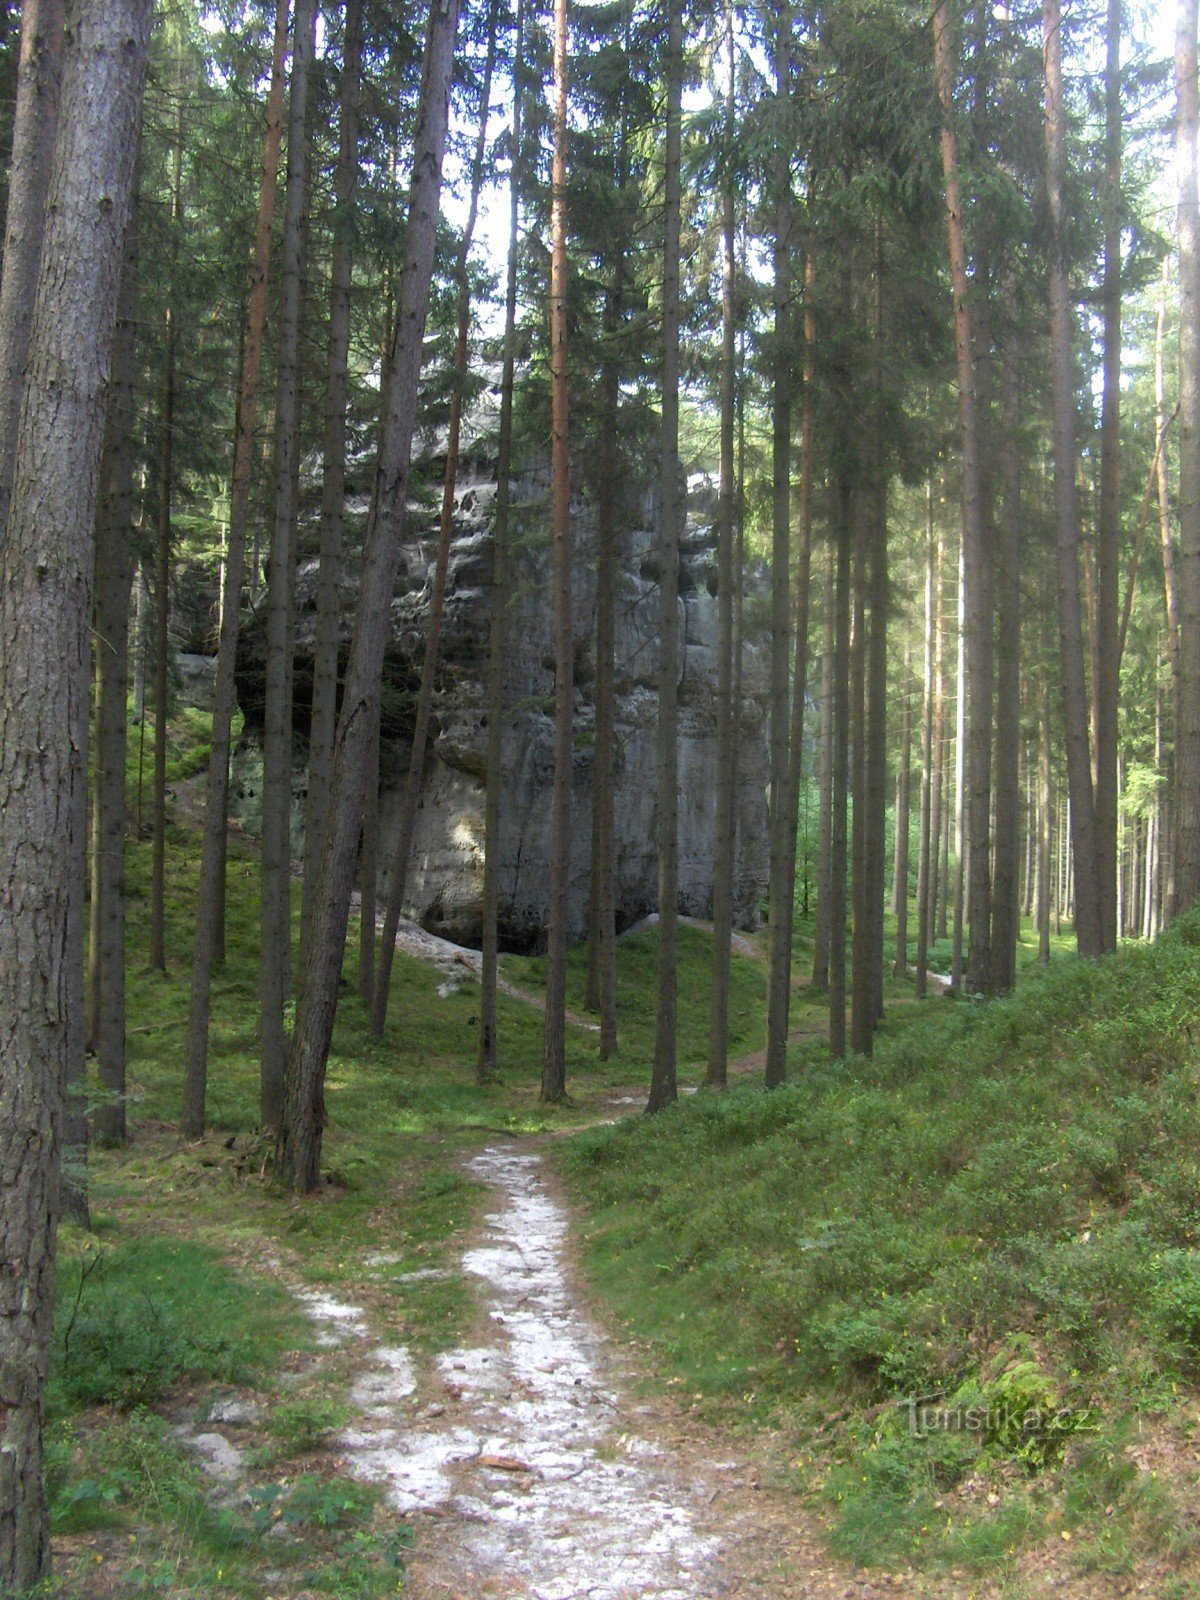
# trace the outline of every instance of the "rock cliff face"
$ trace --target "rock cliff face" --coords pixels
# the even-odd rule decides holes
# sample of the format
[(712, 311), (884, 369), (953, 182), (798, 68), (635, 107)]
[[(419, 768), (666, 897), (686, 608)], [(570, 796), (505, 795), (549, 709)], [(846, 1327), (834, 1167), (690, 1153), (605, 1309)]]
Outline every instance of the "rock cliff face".
[[(487, 677), (492, 557), (490, 526), (495, 487), (487, 468), (465, 465), (460, 480), (438, 687), (408, 885), (407, 916), (461, 943), (479, 942), (482, 892)], [(509, 949), (536, 949), (545, 936), (553, 765), (553, 623), (545, 477), (534, 472), (515, 485), (515, 588), (509, 612), (505, 678), (504, 789), (501, 805), (501, 939)], [(657, 870), (655, 843), (659, 591), (652, 504), (644, 504), (639, 528), (622, 539), (616, 632), (616, 887), (618, 931), (655, 909)], [(714, 535), (702, 504), (689, 514), (680, 572), (680, 910), (705, 917), (711, 911), (715, 780), (717, 614)], [(409, 758), (411, 722), (422, 656), (435, 550), (435, 518), (418, 514), (402, 558), (385, 669), (381, 769), (381, 841), (385, 891)], [(575, 548), (575, 747), (570, 922), (574, 938), (587, 933), (594, 730), (595, 521), (590, 505), (578, 500), (572, 507)], [(767, 864), (766, 678), (757, 649), (746, 648), (741, 720), (736, 916), (740, 926), (755, 926), (765, 892)], [(247, 722), (235, 763), (233, 804), (246, 826), (256, 830), (261, 776), (263, 628), (257, 617), (246, 627), (238, 668), (239, 697)], [(301, 567), (297, 596), (294, 847), (303, 850), (304, 763), (316, 613), (316, 563)], [(356, 587), (353, 561), (349, 562), (343, 609), (343, 651), (348, 650)]]

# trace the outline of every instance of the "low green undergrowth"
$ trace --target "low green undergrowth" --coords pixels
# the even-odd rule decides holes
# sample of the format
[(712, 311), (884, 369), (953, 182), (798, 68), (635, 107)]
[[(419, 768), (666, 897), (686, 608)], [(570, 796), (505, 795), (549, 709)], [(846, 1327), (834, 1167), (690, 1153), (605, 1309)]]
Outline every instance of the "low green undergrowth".
[[(800, 1439), (805, 1476), (832, 1511), (835, 1549), (857, 1560), (992, 1560), (1043, 1526), (1037, 1486), (1053, 1478), (1083, 1519), (1080, 1485), (1106, 1450), (1119, 1462), (1126, 1418), (1158, 1418), (1168, 1431), (1200, 1374), (1200, 1110), (1196, 1032), (1200, 1022), (1200, 918), (1187, 919), (1153, 948), (1131, 947), (1100, 963), (1062, 962), (1045, 975), (1026, 977), (1016, 998), (988, 1005), (933, 1003), (881, 1041), (873, 1059), (831, 1063), (817, 1046), (794, 1051), (790, 1085), (769, 1095), (749, 1087), (695, 1098), (662, 1115), (576, 1134), (563, 1157), (576, 1192), (590, 1207), (587, 1262), (632, 1327), (654, 1343), (668, 1371), (720, 1408), (723, 1419), (781, 1420)], [(1115, 1529), (1150, 1528), (1161, 1544), (1169, 1512), (1149, 1507), (1143, 1474), (1083, 1544), (1117, 1554)], [(907, 1403), (924, 1395), (954, 1414), (914, 1431)], [(1033, 1435), (1019, 1421), (1031, 1409), (1062, 1421)], [(976, 1515), (964, 1485), (990, 1484)], [(975, 1409), (994, 1419), (968, 1427), (960, 1418)]]

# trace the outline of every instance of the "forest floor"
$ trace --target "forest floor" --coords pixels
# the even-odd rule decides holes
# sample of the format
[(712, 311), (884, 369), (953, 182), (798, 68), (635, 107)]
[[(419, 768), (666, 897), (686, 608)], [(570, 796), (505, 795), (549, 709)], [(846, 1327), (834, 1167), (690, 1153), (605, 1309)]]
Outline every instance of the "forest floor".
[[(1130, 1450), (1104, 1439), (1110, 1465), (1089, 1484), (1056, 1469), (1026, 1481), (1010, 1462), (978, 1466), (943, 1494), (891, 1451), (886, 1412), (863, 1377), (801, 1397), (785, 1343), (728, 1286), (776, 1295), (773, 1252), (759, 1248), (749, 1206), (771, 1214), (763, 1182), (811, 1228), (772, 1165), (767, 1116), (796, 1114), (790, 1099), (757, 1094), (766, 973), (761, 935), (737, 938), (731, 977), (731, 1095), (701, 1095), (712, 936), (702, 924), (681, 929), (680, 1063), (686, 1106), (662, 1123), (661, 1159), (641, 1116), (653, 1043), (656, 930), (647, 925), (620, 941), (621, 1056), (600, 1064), (582, 1006), (583, 958), (572, 956), (567, 1106), (538, 1105), (540, 961), (509, 958), (501, 1004), (503, 1082), (481, 1089), (472, 1082), (478, 985), (455, 949), (400, 945), (387, 1039), (371, 1041), (358, 997), (345, 993), (329, 1075), (328, 1184), (305, 1202), (276, 1190), (255, 1127), (255, 857), (242, 842), (230, 842), (229, 961), (215, 993), (209, 1137), (183, 1146), (174, 1134), (196, 863), (194, 830), (172, 832), (167, 975), (143, 967), (147, 850), (131, 847), (131, 1144), (92, 1155), (92, 1229), (65, 1227), (48, 1441), (59, 1596), (73, 1600), (308, 1600), (410, 1594), (418, 1600), (635, 1600), (835, 1600), (1149, 1596), (1163, 1600), (1199, 1595), (1189, 1507), (1197, 1498), (1191, 1389), (1143, 1407)], [(884, 1037), (904, 1046), (911, 1020), (960, 1010), (937, 997), (921, 1007), (892, 979)], [(688, 1270), (697, 1254), (668, 1209), (694, 1218), (715, 1201), (714, 1277)], [(804, 1059), (824, 1030), (823, 1010), (797, 979), (793, 1060)], [(872, 1089), (854, 1088), (856, 1128), (841, 1162), (856, 1185), (855, 1143), (866, 1149)], [(911, 1538), (879, 1538), (890, 1519)], [(746, 1176), (740, 1197), (725, 1152)]]

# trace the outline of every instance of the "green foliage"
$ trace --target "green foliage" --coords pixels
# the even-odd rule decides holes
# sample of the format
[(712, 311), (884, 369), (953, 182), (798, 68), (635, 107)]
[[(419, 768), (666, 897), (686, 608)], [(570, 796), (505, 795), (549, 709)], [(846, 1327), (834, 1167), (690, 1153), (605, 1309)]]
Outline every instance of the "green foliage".
[(61, 1411), (88, 1405), (111, 1404), (126, 1408), (151, 1403), (184, 1379), (240, 1382), (262, 1371), (289, 1335), (299, 1333), (300, 1321), (285, 1292), (262, 1279), (247, 1280), (231, 1272), (211, 1249), (190, 1242), (157, 1239), (68, 1253), (60, 1266), (50, 1396), (52, 1408)]
[(305, 1454), (322, 1447), (332, 1432), (346, 1421), (348, 1414), (345, 1406), (319, 1393), (273, 1405), (267, 1420), (267, 1429), (289, 1455)]

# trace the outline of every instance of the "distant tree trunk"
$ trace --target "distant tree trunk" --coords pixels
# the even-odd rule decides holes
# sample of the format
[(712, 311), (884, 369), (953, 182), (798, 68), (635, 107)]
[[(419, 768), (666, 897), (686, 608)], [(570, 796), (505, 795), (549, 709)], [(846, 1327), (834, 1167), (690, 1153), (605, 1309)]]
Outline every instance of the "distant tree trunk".
[(951, 979), (957, 993), (961, 990), (964, 966), (965, 895), (967, 834), (966, 797), (967, 706), (969, 693), (966, 624), (966, 565), (965, 542), (960, 539), (957, 594), (957, 651), (953, 831), (953, 859), (947, 849), (947, 871), (953, 873), (953, 929)]
[(307, 788), (301, 928), (301, 965), (306, 948), (317, 869), (325, 828), (337, 701), (347, 431), (346, 424), (356, 195), (358, 186), (363, 0), (345, 0), (338, 164), (336, 169), (324, 429), (320, 553)]
[(906, 640), (903, 662), (904, 691), (902, 705), (901, 752), (896, 793), (896, 809), (897, 823), (895, 837), (894, 870), (896, 931), (896, 950), (893, 975), (903, 979), (907, 977), (909, 846), (912, 725), (911, 686), (911, 649)]
[(776, 13), (775, 62), (775, 95), (782, 120), (774, 158), (774, 320), (772, 374), (771, 739), (771, 786), (769, 887), (769, 929), (770, 951), (765, 1086), (778, 1087), (785, 1080), (794, 897), (795, 831), (789, 832), (790, 787), (789, 756), (789, 683), (792, 661), (791, 554), (792, 361), (791, 332), (793, 198), (791, 188), (791, 141), (786, 132), (791, 92), (791, 0), (781, 0)]
[(735, 796), (737, 777), (734, 760), (736, 708), (733, 695), (735, 494), (736, 322), (736, 222), (733, 161), (736, 68), (733, 0), (725, 0), (724, 21), (729, 74), (725, 107), (725, 165), (722, 194), (723, 269), (719, 479), (717, 509), (718, 547), (718, 637), (716, 723), (716, 800), (714, 822), (713, 921), (713, 963), (706, 1078), (709, 1087), (724, 1088), (727, 1082), (729, 994), (735, 860)]
[(151, 896), (149, 963), (152, 970), (165, 972), (166, 775), (169, 699), (169, 632), (176, 381), (177, 324), (173, 287), (178, 275), (182, 200), (183, 108), (182, 84), (177, 84), (178, 104), (173, 146), (168, 288), (165, 312), (158, 515), (155, 568), (155, 714)]
[(453, 539), (455, 499), (463, 406), (468, 373), (471, 309), (469, 261), (484, 174), (489, 103), (496, 48), (498, 7), (491, 5), (486, 60), (481, 91), (482, 103), (472, 166), (469, 211), (456, 261), (457, 319), (454, 372), (435, 570), (409, 763), (403, 794), (372, 1003), (371, 1030), (375, 1037), (383, 1036), (390, 994), (390, 978), (400, 917), (402, 912), (423, 777), (443, 625), (451, 545)]
[(381, 740), (380, 715), (376, 708), (366, 762), (362, 807), (361, 841), (359, 859), (360, 909), (358, 987), (363, 1004), (370, 1010), (374, 1004), (376, 964), (379, 836), (379, 803)]
[(1044, 965), (1049, 961), (1051, 875), (1051, 848), (1053, 813), (1053, 798), (1051, 785), (1050, 738), (1050, 705), (1048, 679), (1043, 679), (1039, 720), (1039, 775), (1040, 813), (1039, 823), (1036, 918), (1038, 935), (1038, 961)]
[[(989, 991), (991, 903), (990, 842), (993, 607), (989, 548), (985, 533), (984, 491), (966, 250), (963, 234), (956, 135), (953, 118), (954, 54), (950, 39), (947, 0), (936, 0), (933, 13), (935, 73), (942, 112), (941, 144), (953, 302), (962, 451), (963, 512), (963, 584), (965, 596), (967, 669), (959, 687), (969, 691), (966, 720), (960, 712), (959, 725), (967, 736), (966, 773), (968, 786), (969, 870), (967, 914), (970, 942), (968, 967), (970, 986), (976, 993)], [(962, 980), (961, 889), (956, 896), (955, 985)], [(957, 870), (961, 882), (963, 869), (961, 845)]]
[(46, 220), (46, 206), (55, 146), (67, 0), (23, 0), (21, 25), (0, 291), (0, 539), (5, 526), (12, 485), (21, 404)]
[(925, 586), (922, 734), (922, 763), (919, 854), (917, 897), (918, 935), (915, 986), (917, 998), (925, 998), (927, 991), (928, 958), (933, 918), (931, 875), (934, 871), (934, 777), (935, 639), (937, 624), (938, 553), (933, 524), (933, 481), (931, 472), (927, 490), (927, 556)]
[(555, 98), (552, 185), (550, 322), (552, 423), (551, 432), (555, 638), (555, 699), (554, 778), (548, 917), (546, 999), (541, 1099), (552, 1104), (565, 1096), (567, 919), (571, 856), (571, 809), (573, 766), (573, 656), (569, 428), (569, 377), (567, 361), (567, 47), (568, 29), (566, 0), (554, 0), (554, 78)]
[(818, 777), (819, 805), (817, 857), (817, 906), (811, 986), (815, 990), (827, 990), (829, 981), (831, 873), (830, 865), (832, 813), (834, 626), (835, 616), (836, 550), (832, 539), (827, 545), (822, 589), (824, 610), (823, 627)]
[(867, 630), (869, 566), (873, 541), (871, 493), (862, 486), (856, 490), (853, 498), (854, 544), (852, 559), (852, 614), (849, 665), (850, 695), (850, 729), (851, 863), (851, 918), (850, 1049), (869, 1054), (874, 1022), (870, 983), (870, 951), (871, 937), (869, 903), (868, 842), (869, 806), (867, 796)]
[(0, 1423), (0, 1591), (23, 1594), (49, 1576), (49, 1543), (42, 1447), (45, 1384), (50, 1348), (64, 1094), (73, 1052), (81, 1046), (88, 650), (97, 491), (107, 384), (151, 20), (150, 0), (76, 0), (63, 72), (61, 129), (51, 171), (38, 286), (30, 331), (6, 531), (0, 550), (0, 878), (6, 898), (0, 933), (0, 1219), (9, 1269), (0, 1275), (0, 1368), (5, 1376)]
[(480, 1022), (476, 1078), (481, 1082), (493, 1077), (497, 1067), (498, 918), (500, 865), (500, 803), (504, 774), (503, 751), (504, 678), (509, 590), (509, 518), (511, 483), (512, 424), (515, 375), (517, 278), (520, 241), (520, 182), (522, 154), (524, 81), (520, 74), (525, 38), (524, 0), (517, 0), (515, 25), (513, 107), (509, 185), (510, 210), (505, 323), (497, 463), (497, 490), (494, 513), (490, 651), (487, 714), (487, 760)]
[(93, 1024), (91, 1031), (99, 1084), (105, 1095), (93, 1112), (96, 1133), (105, 1143), (124, 1144), (126, 1136), (125, 860), (127, 695), (128, 691), (129, 604), (134, 562), (132, 548), (136, 421), (138, 266), (139, 250), (137, 200), (133, 198), (126, 232), (100, 476), (95, 558), (94, 615), (97, 697), (93, 814), (93, 860), (90, 951)]
[(1103, 327), (1103, 369), (1100, 484), (1096, 553), (1095, 681), (1095, 844), (1100, 948), (1114, 950), (1118, 936), (1118, 713), (1120, 650), (1118, 646), (1120, 509), (1120, 411), (1123, 206), (1121, 192), (1122, 160), (1122, 103), (1120, 73), (1121, 29), (1121, 0), (1108, 0), (1106, 34), (1104, 174), (1103, 195), (1104, 255), (1101, 297)]
[(995, 716), (995, 853), (992, 910), (990, 993), (1011, 991), (1016, 982), (1016, 948), (1019, 931), (1020, 792), (1021, 705), (1020, 700), (1020, 633), (1022, 604), (1020, 582), (1021, 486), (1020, 422), (1021, 402), (1015, 276), (1009, 273), (1003, 286), (1005, 326), (1002, 342), (1001, 455), (1002, 512), (996, 532), (997, 663)]
[(615, 715), (614, 669), (616, 584), (619, 553), (617, 522), (619, 455), (620, 364), (615, 346), (620, 327), (626, 245), (623, 238), (617, 242), (613, 283), (606, 293), (605, 322), (607, 342), (602, 383), (604, 423), (597, 493), (597, 606), (591, 910), (589, 930), (588, 1005), (600, 1015), (599, 1059), (608, 1060), (617, 1050), (615, 886), (614, 849), (615, 822), (614, 807)]
[(1066, 165), (1062, 73), (1061, 17), (1059, 0), (1043, 0), (1046, 172), (1051, 223), (1050, 306), (1055, 464), (1055, 512), (1058, 577), (1060, 656), (1073, 852), (1077, 868), (1076, 936), (1080, 955), (1097, 955), (1104, 949), (1097, 871), (1096, 841), (1079, 577), (1079, 512), (1076, 479), (1075, 396), (1070, 294), (1067, 264), (1064, 186)]
[(884, 962), (883, 958), (887, 776), (887, 627), (890, 595), (887, 526), (888, 479), (884, 443), (883, 380), (883, 277), (882, 226), (877, 216), (875, 231), (873, 377), (875, 391), (869, 505), (869, 631), (866, 638), (867, 713), (864, 767), (867, 806), (865, 868), (868, 926), (867, 958), (870, 1039), (883, 1015)]
[(224, 896), (231, 729), (235, 698), (236, 655), (246, 548), (273, 222), (282, 133), (284, 78), (288, 30), (288, 0), (277, 0), (271, 79), (268, 96), (260, 191), (237, 416), (212, 727), (185, 1054), (185, 1071), (181, 1130), (185, 1138), (198, 1139), (204, 1131), (212, 977), (215, 963), (223, 957)]
[(413, 172), (394, 345), (387, 378), (374, 503), (361, 562), (359, 600), (335, 743), (326, 834), (314, 901), (312, 931), (302, 978), (277, 1154), (277, 1167), (284, 1181), (300, 1192), (312, 1191), (319, 1181), (324, 1111), (324, 1075), (332, 1037), (360, 829), (368, 754), (378, 714), (381, 675), (404, 521), (419, 377), (432, 274), (457, 13), (456, 0), (436, 0), (430, 12), (414, 146)]
[(850, 652), (851, 557), (854, 538), (851, 483), (844, 472), (835, 483), (834, 530), (837, 566), (834, 596), (835, 616), (834, 637), (830, 873), (829, 1025), (830, 1050), (834, 1058), (843, 1058), (846, 1052), (846, 919), (847, 809), (849, 770), (850, 709), (849, 674)]
[(309, 145), (307, 123), (309, 76), (315, 49), (315, 8), (313, 0), (296, 0), (289, 105), (284, 229), (281, 250), (278, 379), (276, 408), (275, 497), (267, 583), (264, 707), (261, 867), (262, 900), (259, 978), (260, 1122), (265, 1132), (279, 1132), (288, 1044), (284, 1012), (291, 984), (292, 671), (298, 470), (300, 443), (300, 329), (307, 209)]
[(1179, 377), (1179, 541), (1176, 571), (1178, 602), (1179, 672), (1178, 717), (1175, 733), (1175, 789), (1172, 810), (1171, 853), (1174, 915), (1188, 910), (1200, 896), (1200, 202), (1197, 177), (1197, 137), (1200, 126), (1200, 97), (1197, 84), (1197, 0), (1179, 0), (1175, 64), (1177, 104), (1176, 153), (1179, 178), (1178, 229), (1180, 296)]
[[(1171, 726), (1174, 731), (1180, 727), (1180, 670), (1179, 605), (1177, 570), (1177, 546), (1171, 523), (1167, 460), (1164, 440), (1168, 421), (1165, 394), (1164, 354), (1167, 285), (1169, 280), (1169, 257), (1163, 256), (1163, 295), (1160, 300), (1156, 320), (1155, 351), (1155, 407), (1158, 448), (1155, 470), (1158, 503), (1160, 544), (1163, 568), (1166, 621), (1166, 652), (1170, 675)], [(1155, 857), (1156, 895), (1160, 894), (1165, 907), (1164, 921), (1173, 918), (1173, 867), (1160, 807), (1156, 816)]]
[(658, 799), (659, 911), (658, 998), (654, 1065), (647, 1110), (653, 1112), (677, 1100), (676, 1064), (678, 871), (678, 756), (677, 743), (679, 542), (683, 518), (679, 464), (681, 149), (684, 26), (682, 0), (667, 0), (665, 191), (662, 310), (663, 335), (661, 485), (661, 522), (659, 546), (660, 628), (658, 740)]

